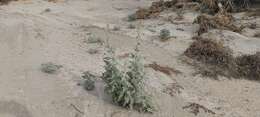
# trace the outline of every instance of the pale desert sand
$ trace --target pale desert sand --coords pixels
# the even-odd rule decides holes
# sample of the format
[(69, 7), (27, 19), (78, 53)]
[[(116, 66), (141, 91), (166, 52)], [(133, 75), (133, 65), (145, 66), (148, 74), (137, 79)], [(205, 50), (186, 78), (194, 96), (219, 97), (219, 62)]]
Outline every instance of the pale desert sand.
[[(0, 117), (195, 117), (195, 115), (188, 110), (182, 108), (190, 103), (196, 103), (202, 105), (216, 114), (208, 113), (201, 110), (197, 117), (260, 117), (260, 83), (256, 81), (252, 81), (240, 79), (229, 79), (222, 77), (218, 80), (203, 77), (200, 75), (194, 75), (195, 69), (183, 61), (183, 53), (193, 40), (191, 39), (196, 33), (198, 26), (192, 23), (194, 18), (199, 14), (193, 11), (185, 11), (183, 20), (174, 24), (166, 21), (166, 17), (171, 16), (176, 17), (176, 12), (163, 12), (159, 18), (140, 21), (130, 22), (126, 21), (127, 16), (132, 13), (139, 7), (149, 6), (153, 0), (66, 0), (56, 3), (48, 2), (45, 0), (25, 0), (23, 1), (13, 2), (8, 5), (0, 6), (0, 76)], [(139, 32), (141, 36), (141, 45), (140, 49), (146, 64), (156, 62), (161, 65), (168, 66), (183, 72), (180, 74), (173, 74), (169, 76), (149, 68), (146, 69), (148, 77), (147, 82), (148, 91), (154, 100), (157, 108), (156, 112), (152, 114), (139, 113), (133, 110), (127, 110), (114, 105), (109, 100), (103, 90), (103, 84), (101, 80), (97, 78), (96, 89), (90, 92), (86, 91), (77, 85), (81, 80), (81, 73), (85, 71), (89, 71), (100, 76), (103, 70), (104, 45), (84, 43), (90, 33), (95, 35), (105, 41), (108, 37), (110, 43), (116, 50), (116, 54), (120, 56), (133, 51), (137, 42), (136, 36)], [(233, 50), (235, 55), (248, 54), (252, 54), (260, 50), (260, 38), (251, 36), (260, 31), (260, 17), (252, 19), (242, 20), (240, 22), (256, 22), (258, 27), (255, 30), (247, 29), (241, 34), (228, 31), (213, 30), (204, 35), (224, 39), (225, 44)], [(47, 74), (40, 71), (41, 63), (52, 62), (63, 66), (59, 72), (55, 74)], [(161, 42), (156, 38), (160, 30), (165, 28), (170, 29), (171, 33), (175, 37), (166, 42)], [(178, 85), (182, 87), (178, 94), (178, 88), (172, 90), (175, 95), (172, 96), (162, 91), (173, 84)], [(99, 53), (92, 55), (88, 53), (88, 49), (97, 49)], [(128, 29), (129, 24), (137, 25), (137, 29)], [(117, 31), (111, 30), (116, 26), (121, 28)], [(244, 16), (241, 12), (237, 17)]]

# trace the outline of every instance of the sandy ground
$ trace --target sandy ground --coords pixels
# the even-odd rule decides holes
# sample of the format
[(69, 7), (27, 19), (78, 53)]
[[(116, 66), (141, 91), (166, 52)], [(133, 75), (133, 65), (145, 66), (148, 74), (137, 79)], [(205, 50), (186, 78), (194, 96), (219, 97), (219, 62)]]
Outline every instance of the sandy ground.
[[(127, 16), (132, 13), (139, 7), (148, 6), (153, 0), (66, 0), (56, 3), (47, 2), (46, 0), (32, 0), (28, 1), (13, 2), (6, 6), (0, 6), (0, 79), (0, 117), (194, 117), (195, 115), (188, 110), (182, 108), (190, 103), (196, 103), (202, 105), (208, 109), (213, 111), (215, 114), (204, 112), (201, 108), (198, 117), (260, 117), (260, 82), (237, 79), (232, 79), (220, 78), (220, 80), (215, 80), (198, 75), (194, 75), (195, 71), (193, 67), (183, 62), (183, 53), (193, 40), (191, 39), (199, 26), (192, 24), (193, 19), (199, 14), (192, 11), (185, 11), (184, 16), (184, 20), (171, 23), (165, 19), (169, 16), (177, 17), (176, 12), (169, 12), (163, 13), (159, 18), (133, 22), (126, 22)], [(156, 103), (157, 111), (153, 114), (145, 114), (123, 109), (114, 105), (108, 100), (103, 92), (103, 82), (98, 78), (96, 84), (97, 88), (93, 91), (87, 92), (77, 85), (81, 80), (81, 73), (85, 71), (90, 71), (95, 74), (101, 75), (104, 64), (102, 60), (104, 51), (104, 45), (85, 43), (90, 33), (95, 35), (103, 40), (109, 39), (110, 44), (116, 49), (116, 54), (120, 56), (133, 51), (137, 41), (136, 37), (138, 33), (141, 35), (141, 45), (140, 49), (146, 63), (156, 62), (161, 65), (168, 66), (183, 72), (180, 74), (173, 74), (169, 76), (153, 70), (149, 68), (146, 69), (148, 77), (147, 84), (149, 91)], [(260, 18), (241, 20), (241, 22), (256, 22), (258, 27), (255, 30), (247, 29), (241, 34), (228, 31), (224, 31), (214, 30), (205, 35), (224, 39), (225, 44), (234, 50), (235, 55), (248, 54), (260, 51), (260, 39), (252, 36), (256, 33), (260, 31)], [(41, 63), (52, 62), (63, 66), (61, 70), (55, 74), (47, 74), (40, 71)], [(168, 28), (175, 37), (166, 42), (160, 42), (157, 38), (159, 31), (164, 28)], [(179, 93), (176, 88), (172, 88), (173, 96), (163, 92), (172, 85), (177, 85), (181, 87)], [(88, 53), (88, 49), (95, 49), (99, 51), (97, 54), (92, 55)], [(136, 29), (128, 29), (130, 24), (138, 25)], [(117, 31), (111, 30), (116, 26), (121, 28)], [(237, 14), (238, 17), (244, 14)]]

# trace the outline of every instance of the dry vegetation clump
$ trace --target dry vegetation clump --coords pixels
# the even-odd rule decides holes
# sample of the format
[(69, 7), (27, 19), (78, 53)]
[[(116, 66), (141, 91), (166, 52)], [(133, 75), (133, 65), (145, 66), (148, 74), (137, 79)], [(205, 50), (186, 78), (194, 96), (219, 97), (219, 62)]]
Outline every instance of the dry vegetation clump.
[(163, 91), (164, 93), (168, 94), (173, 97), (177, 94), (180, 94), (181, 92), (181, 90), (185, 89), (180, 85), (177, 83), (172, 83), (167, 86), (166, 87)]
[(41, 64), (41, 71), (45, 73), (52, 74), (56, 73), (61, 67), (62, 69), (62, 65), (57, 65), (51, 62), (49, 62)]
[(260, 16), (260, 9), (256, 9), (254, 10), (248, 11), (245, 15), (249, 17), (253, 17)]
[(207, 113), (215, 115), (216, 113), (213, 111), (207, 108), (202, 105), (195, 103), (191, 103), (188, 105), (183, 107), (183, 109), (190, 109), (188, 110), (196, 116), (200, 113), (200, 110), (202, 110)]
[(149, 18), (158, 16), (160, 12), (164, 11), (166, 9), (174, 8), (176, 3), (178, 3), (178, 1), (176, 0), (172, 0), (168, 1), (160, 0), (161, 1), (153, 2), (152, 5), (148, 8), (141, 8), (138, 10), (136, 12), (132, 17), (134, 17), (136, 19), (147, 19)]
[(228, 75), (230, 74), (225, 73), (222, 68), (218, 67), (219, 66), (209, 65), (198, 65), (197, 68), (198, 69), (194, 75), (201, 74), (203, 76), (210, 77), (214, 79), (218, 79), (218, 77), (219, 75), (229, 77), (227, 78), (232, 77)]
[(155, 62), (151, 63), (153, 64), (149, 64), (145, 67), (149, 67), (156, 71), (158, 71), (170, 76), (172, 73), (176, 74), (180, 74), (181, 72), (180, 71), (170, 67), (166, 66), (162, 66), (158, 64)]
[(226, 47), (220, 42), (215, 41), (211, 39), (207, 39), (199, 37), (196, 37), (195, 40), (191, 45), (185, 52), (184, 54), (188, 57), (200, 62), (199, 64), (201, 63), (205, 64), (205, 66), (199, 65), (197, 65), (200, 73), (202, 73), (202, 75), (213, 77), (215, 77), (215, 79), (218, 75), (229, 76), (235, 76), (236, 74), (236, 64), (234, 59), (232, 55), (232, 51), (228, 48)]
[(247, 9), (249, 5), (249, 0), (171, 0), (167, 1), (165, 0), (161, 0), (159, 1), (153, 2), (151, 6), (147, 8), (141, 8), (138, 10), (137, 10), (135, 14), (129, 16), (131, 17), (128, 17), (132, 20), (133, 19), (147, 19), (149, 18), (158, 16), (160, 12), (161, 12), (168, 9), (177, 9), (186, 7), (191, 9), (196, 10), (200, 9), (202, 12), (211, 14), (215, 14), (219, 12), (224, 9), (229, 12), (240, 11), (243, 9)]
[(171, 33), (170, 30), (166, 29), (162, 29), (161, 31), (160, 29), (160, 35), (159, 36), (161, 41), (166, 41), (171, 37)]
[(232, 15), (224, 11), (222, 11), (213, 16), (205, 14), (199, 15), (194, 21), (194, 23), (200, 24), (199, 25), (198, 35), (200, 35), (204, 33), (209, 32), (207, 31), (211, 29), (215, 29), (230, 30), (236, 32), (241, 32), (243, 28), (243, 26), (236, 26), (234, 22), (235, 22), (235, 20)]
[(0, 0), (0, 4), (3, 5), (3, 4), (7, 4), (12, 1), (18, 1), (16, 0)]
[(260, 37), (260, 32), (258, 32), (253, 36), (256, 37)]
[(251, 55), (244, 55), (236, 58), (236, 60), (238, 67), (238, 72), (240, 76), (249, 78), (251, 80), (260, 80), (260, 54), (258, 51), (258, 53)]
[(83, 41), (89, 44), (98, 44), (102, 45), (104, 42), (102, 39), (93, 34), (90, 34), (88, 38), (85, 40)]
[(204, 63), (216, 65), (222, 65), (229, 64), (232, 60), (233, 62), (232, 54), (231, 50), (223, 46), (223, 44), (219, 42), (215, 41), (211, 39), (199, 38), (197, 38), (185, 52), (185, 55), (196, 60), (201, 61)]
[(191, 45), (184, 53), (186, 56), (195, 60), (200, 63), (196, 63), (195, 65), (199, 71), (199, 73), (203, 75), (203, 76), (207, 76), (216, 78), (220, 75), (228, 77), (239, 78), (243, 78), (251, 80), (260, 80), (260, 54), (259, 52), (255, 54), (251, 55), (244, 55), (239, 57), (235, 57), (232, 55), (232, 51), (228, 48), (223, 46), (223, 44), (219, 42), (217, 42), (211, 39), (206, 39), (198, 37), (194, 38), (196, 39)]
[(95, 82), (96, 76), (92, 74), (88, 71), (87, 71), (85, 72), (84, 72), (82, 77), (84, 80), (83, 86), (85, 90), (89, 91), (94, 90), (95, 86)]
[(232, 12), (241, 11), (247, 9), (249, 6), (250, 1), (248, 0), (199, 0), (199, 1), (201, 5), (201, 11), (204, 12), (208, 13), (213, 14), (217, 13), (223, 9), (227, 10), (228, 12)]

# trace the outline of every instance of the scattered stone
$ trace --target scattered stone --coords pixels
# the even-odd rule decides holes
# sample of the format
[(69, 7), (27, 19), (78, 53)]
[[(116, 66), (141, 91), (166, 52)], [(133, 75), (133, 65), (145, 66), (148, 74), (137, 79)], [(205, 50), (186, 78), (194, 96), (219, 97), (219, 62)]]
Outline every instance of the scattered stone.
[(136, 19), (147, 19), (152, 17), (156, 17), (158, 16), (160, 12), (164, 11), (166, 9), (175, 8), (174, 4), (175, 5), (178, 1), (177, 0), (173, 0), (167, 1), (162, 0), (154, 2), (153, 2), (151, 6), (148, 8), (141, 8), (136, 11), (136, 13), (131, 17), (134, 17)]

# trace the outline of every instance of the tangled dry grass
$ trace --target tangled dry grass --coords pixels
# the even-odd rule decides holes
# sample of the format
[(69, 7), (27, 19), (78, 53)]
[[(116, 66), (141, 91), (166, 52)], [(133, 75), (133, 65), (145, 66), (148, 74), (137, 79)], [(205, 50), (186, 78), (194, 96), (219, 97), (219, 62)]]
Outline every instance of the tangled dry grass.
[(211, 39), (202, 38), (198, 37), (195, 37), (195, 42), (193, 42), (189, 48), (185, 51), (185, 55), (189, 57), (199, 61), (203, 61), (204, 63), (216, 65), (223, 65), (230, 64), (231, 61), (233, 61), (232, 54), (231, 50), (226, 47), (225, 48), (221, 42), (218, 42)]
[(243, 55), (239, 57), (234, 57), (231, 50), (227, 47), (223, 46), (223, 43), (215, 41), (216, 40), (211, 39), (207, 39), (199, 37), (196, 37), (194, 42), (191, 45), (185, 52), (184, 54), (188, 57), (193, 59), (199, 62), (199, 64), (205, 64), (203, 65), (194, 65), (198, 67), (199, 71), (202, 75), (213, 77), (215, 78), (220, 75), (223, 76), (237, 78), (245, 78), (251, 80), (260, 80), (260, 53), (258, 53), (251, 55)]
[(161, 0), (159, 1), (153, 2), (151, 6), (147, 8), (140, 8), (140, 9), (136, 11), (136, 13), (131, 16), (135, 18), (136, 19), (146, 19), (158, 16), (160, 13), (161, 12), (168, 9), (177, 9), (186, 7), (189, 8), (196, 10), (201, 9), (199, 10), (205, 13), (214, 14), (218, 13), (222, 10), (224, 9), (229, 12), (240, 11), (241, 11), (248, 8), (250, 3), (249, 0), (168, 0), (170, 1)]
[(209, 109), (202, 105), (195, 103), (191, 103), (188, 105), (183, 107), (183, 109), (189, 109), (189, 111), (195, 115), (196, 117), (201, 110), (202, 110), (207, 113), (209, 113), (214, 115), (217, 114), (213, 111)]
[(206, 12), (212, 14), (213, 14), (217, 13), (223, 9), (228, 10), (226, 11), (232, 12), (241, 11), (247, 9), (249, 6), (250, 1), (248, 0), (199, 0), (199, 1), (201, 4), (201, 10), (202, 12)]
[(222, 11), (213, 16), (205, 14), (199, 15), (194, 21), (194, 23), (199, 24), (198, 36), (204, 33), (209, 32), (207, 31), (211, 29), (215, 29), (230, 30), (236, 32), (241, 32), (244, 27), (245, 26), (238, 26), (235, 24), (235, 20), (231, 14), (225, 11)]
[(154, 17), (157, 17), (160, 13), (161, 12), (165, 10), (173, 10), (183, 8), (185, 6), (191, 6), (195, 8), (193, 9), (197, 9), (198, 4), (192, 2), (195, 0), (170, 0), (168, 1), (162, 0), (154, 2), (153, 2), (151, 6), (147, 8), (141, 8), (138, 10), (136, 12), (133, 16), (136, 18), (134, 19), (146, 19)]
[(207, 39), (198, 37), (194, 37), (195, 40), (185, 52), (184, 54), (188, 57), (200, 62), (206, 64), (205, 66), (198, 66), (199, 72), (206, 76), (210, 76), (215, 78), (219, 75), (228, 76), (232, 73), (232, 77), (234, 73), (233, 68), (235, 68), (235, 66), (234, 59), (232, 55), (232, 51), (228, 48), (224, 46), (223, 45), (221, 42), (218, 42), (212, 39)]
[(260, 80), (260, 54), (258, 51), (258, 53), (251, 55), (244, 55), (236, 58), (236, 62), (238, 65), (238, 73), (240, 73), (240, 76), (249, 78), (251, 80)]
[(134, 15), (135, 19), (147, 19), (149, 18), (158, 16), (160, 12), (164, 11), (166, 9), (173, 8), (174, 6), (177, 2), (177, 0), (173, 0), (169, 1), (159, 0), (161, 1), (153, 2), (152, 5), (148, 8), (140, 8), (139, 11), (138, 9)]

